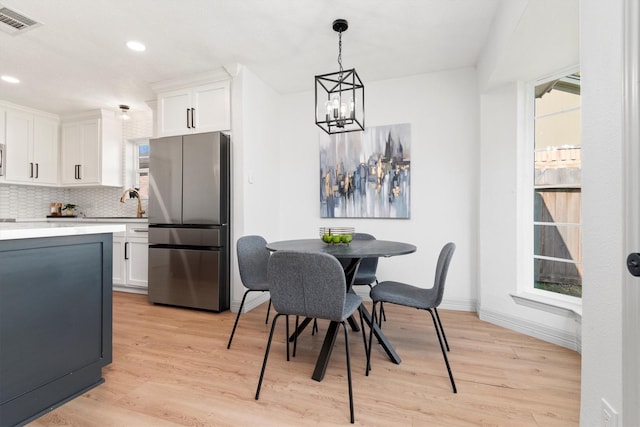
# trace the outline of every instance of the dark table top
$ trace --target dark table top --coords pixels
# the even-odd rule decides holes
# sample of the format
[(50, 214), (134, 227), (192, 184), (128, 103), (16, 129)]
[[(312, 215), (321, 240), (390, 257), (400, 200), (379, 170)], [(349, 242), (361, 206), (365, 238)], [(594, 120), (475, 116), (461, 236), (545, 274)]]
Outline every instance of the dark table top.
[(412, 253), (416, 251), (416, 246), (411, 244), (401, 242), (380, 240), (355, 240), (348, 244), (327, 244), (318, 238), (316, 239), (310, 239), (288, 240), (272, 242), (268, 243), (266, 247), (271, 251), (277, 251), (282, 250), (308, 252), (322, 252), (330, 254), (339, 258), (358, 258), (381, 257), (388, 257)]

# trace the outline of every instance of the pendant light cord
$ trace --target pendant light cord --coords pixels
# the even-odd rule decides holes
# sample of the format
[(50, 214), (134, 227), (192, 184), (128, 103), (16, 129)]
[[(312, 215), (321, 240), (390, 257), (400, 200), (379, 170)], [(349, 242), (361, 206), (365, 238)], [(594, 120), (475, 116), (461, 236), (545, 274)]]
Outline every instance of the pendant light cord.
[(342, 51), (342, 41), (341, 37), (342, 35), (342, 31), (339, 31), (339, 48), (338, 59), (339, 69), (340, 75), (339, 73), (340, 80), (342, 80), (343, 70), (341, 55)]

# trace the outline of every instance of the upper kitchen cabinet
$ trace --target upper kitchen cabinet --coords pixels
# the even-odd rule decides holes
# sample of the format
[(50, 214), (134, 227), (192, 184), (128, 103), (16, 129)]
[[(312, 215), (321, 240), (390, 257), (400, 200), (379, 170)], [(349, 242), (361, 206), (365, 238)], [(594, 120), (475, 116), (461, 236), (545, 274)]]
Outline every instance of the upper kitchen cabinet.
[(65, 186), (87, 186), (91, 185), (114, 186), (122, 186), (122, 124), (114, 111), (102, 110), (95, 110), (87, 113), (66, 118), (62, 122), (61, 153), (61, 184)]
[(230, 81), (227, 74), (215, 73), (202, 76), (190, 82), (184, 80), (159, 83), (153, 87), (157, 94), (157, 137), (230, 130)]
[(57, 116), (41, 112), (35, 112), (29, 109), (5, 108), (5, 139), (6, 161), (5, 182), (19, 184), (45, 185), (49, 186), (57, 184), (58, 174), (58, 142), (59, 122)]

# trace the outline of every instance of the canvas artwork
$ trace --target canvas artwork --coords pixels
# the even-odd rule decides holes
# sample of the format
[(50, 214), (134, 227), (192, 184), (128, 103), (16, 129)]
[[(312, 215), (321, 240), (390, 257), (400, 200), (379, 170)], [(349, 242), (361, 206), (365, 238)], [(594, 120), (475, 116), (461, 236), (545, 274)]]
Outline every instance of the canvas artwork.
[(353, 132), (329, 135), (323, 133), (320, 137), (320, 209), (322, 218), (393, 218), (410, 219), (410, 123), (366, 128), (364, 132)]

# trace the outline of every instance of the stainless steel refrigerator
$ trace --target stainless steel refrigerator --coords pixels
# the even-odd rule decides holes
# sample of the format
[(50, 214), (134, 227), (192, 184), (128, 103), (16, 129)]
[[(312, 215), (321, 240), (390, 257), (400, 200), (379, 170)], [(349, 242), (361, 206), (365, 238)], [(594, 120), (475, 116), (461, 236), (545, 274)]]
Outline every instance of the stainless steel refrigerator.
[(229, 248), (230, 188), (230, 141), (228, 135), (218, 132), (150, 139), (149, 192), (149, 258), (148, 297), (151, 302), (220, 312), (229, 309), (229, 282), (230, 260)]

